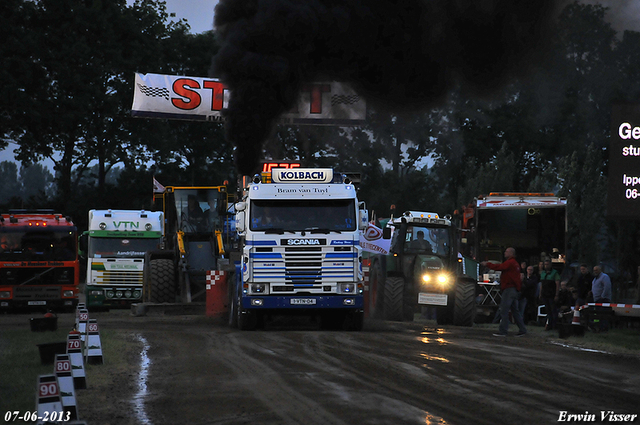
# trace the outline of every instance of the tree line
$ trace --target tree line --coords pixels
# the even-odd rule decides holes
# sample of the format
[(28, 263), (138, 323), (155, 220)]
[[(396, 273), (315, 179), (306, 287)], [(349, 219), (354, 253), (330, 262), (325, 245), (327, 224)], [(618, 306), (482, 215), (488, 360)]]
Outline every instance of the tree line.
[[(640, 33), (632, 31), (616, 32), (607, 20), (607, 9), (600, 5), (587, 5), (576, 2), (567, 5), (556, 20), (555, 36), (543, 63), (532, 64), (527, 76), (509, 83), (490, 97), (472, 98), (454, 89), (444, 103), (433, 108), (403, 112), (369, 108), (367, 124), (356, 128), (278, 126), (264, 145), (264, 158), (301, 161), (307, 167), (328, 167), (362, 174), (360, 196), (380, 218), (408, 210), (431, 210), (445, 215), (471, 202), (478, 195), (496, 191), (553, 192), (568, 198), (571, 260), (592, 263), (617, 259), (622, 270), (635, 270), (639, 264), (638, 223), (613, 221), (606, 218), (606, 187), (611, 103), (637, 100), (640, 94)], [(24, 165), (20, 173), (9, 164), (0, 164), (4, 207), (55, 207), (84, 224), (88, 208), (150, 208), (152, 175), (164, 185), (220, 185), (225, 179), (233, 186), (238, 182), (233, 162), (233, 147), (225, 138), (221, 123), (131, 118), (134, 72), (198, 76), (209, 76), (211, 60), (218, 50), (215, 31), (192, 35), (188, 22), (170, 17), (162, 0), (137, 0), (130, 5), (124, 0), (5, 0), (0, 3), (0, 81), (0, 148), (6, 148), (9, 142), (17, 143), (17, 158)], [(40, 184), (23, 172), (47, 158), (55, 163), (50, 176), (44, 170), (32, 171), (48, 183)], [(43, 187), (37, 194), (28, 192), (29, 187)]]

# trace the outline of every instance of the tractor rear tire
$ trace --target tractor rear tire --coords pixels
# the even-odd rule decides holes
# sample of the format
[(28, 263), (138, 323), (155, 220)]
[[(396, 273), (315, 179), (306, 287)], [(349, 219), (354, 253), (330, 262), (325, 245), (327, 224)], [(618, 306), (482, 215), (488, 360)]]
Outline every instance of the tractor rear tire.
[(398, 321), (403, 321), (404, 290), (405, 283), (403, 277), (387, 277), (384, 287), (384, 303), (383, 314), (385, 320)]
[(150, 301), (153, 303), (171, 303), (175, 302), (176, 296), (176, 280), (175, 265), (172, 259), (155, 259), (150, 261), (149, 267), (150, 279)]
[(453, 324), (456, 326), (465, 326), (469, 327), (473, 325), (476, 312), (476, 286), (475, 282), (457, 282), (456, 286), (455, 301), (453, 320)]

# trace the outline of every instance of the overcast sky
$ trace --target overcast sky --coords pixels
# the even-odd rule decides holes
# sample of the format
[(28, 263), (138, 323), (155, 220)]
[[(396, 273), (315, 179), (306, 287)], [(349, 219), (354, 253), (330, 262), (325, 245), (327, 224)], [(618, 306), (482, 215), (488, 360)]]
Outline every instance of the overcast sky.
[(186, 19), (191, 28), (191, 32), (195, 34), (204, 32), (213, 29), (213, 15), (214, 7), (218, 0), (166, 0), (168, 14), (175, 13), (177, 19)]

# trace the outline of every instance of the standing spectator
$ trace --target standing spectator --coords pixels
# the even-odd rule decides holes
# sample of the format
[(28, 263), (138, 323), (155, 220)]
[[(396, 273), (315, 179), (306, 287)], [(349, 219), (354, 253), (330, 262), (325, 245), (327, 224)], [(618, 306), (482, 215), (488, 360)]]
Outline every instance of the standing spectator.
[(500, 306), (501, 318), (498, 332), (492, 335), (502, 337), (507, 335), (509, 324), (509, 312), (511, 311), (513, 317), (519, 329), (517, 336), (522, 336), (526, 334), (527, 330), (525, 326), (520, 312), (518, 306), (519, 293), (521, 289), (520, 271), (520, 267), (515, 258), (516, 254), (514, 247), (510, 247), (505, 250), (504, 256), (506, 260), (500, 264), (492, 264), (485, 261), (480, 264), (493, 270), (501, 271), (500, 282), (500, 286), (502, 293)]
[(572, 293), (570, 289), (567, 285), (567, 281), (561, 281), (560, 289), (558, 298), (557, 307), (560, 313), (565, 313), (571, 310), (571, 307), (575, 305), (575, 301), (573, 297)]
[(591, 290), (592, 283), (593, 281), (593, 277), (589, 270), (587, 264), (583, 263), (580, 266), (580, 273), (576, 281), (575, 286), (577, 291), (576, 308), (578, 308), (586, 304), (588, 295)]
[(554, 268), (553, 270), (551, 261), (547, 259), (544, 262), (544, 269), (540, 274), (541, 289), (540, 294), (540, 301), (545, 307), (547, 318), (547, 325), (545, 330), (550, 330), (555, 329), (557, 314), (556, 304), (557, 305), (560, 288), (560, 275)]
[(612, 294), (611, 280), (607, 274), (602, 272), (601, 266), (594, 266), (593, 270), (594, 278), (592, 284), (592, 290), (593, 299), (595, 303), (607, 303), (611, 302)]
[(533, 265), (526, 268), (526, 274), (522, 282), (521, 297), (519, 301), (519, 309), (523, 317), (524, 323), (527, 323), (532, 318), (531, 312), (535, 310), (535, 304), (536, 294), (539, 283), (539, 276), (535, 274)]

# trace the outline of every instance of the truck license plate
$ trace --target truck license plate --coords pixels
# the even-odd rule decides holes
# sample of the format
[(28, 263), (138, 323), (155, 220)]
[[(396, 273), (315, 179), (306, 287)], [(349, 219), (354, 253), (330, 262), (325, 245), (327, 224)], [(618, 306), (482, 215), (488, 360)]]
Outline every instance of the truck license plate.
[(28, 305), (33, 306), (42, 306), (46, 305), (46, 301), (28, 301)]
[(291, 305), (292, 304), (299, 305), (315, 305), (316, 303), (316, 299), (310, 298), (294, 298), (290, 300)]
[(445, 306), (447, 305), (448, 296), (446, 294), (424, 293), (419, 293), (418, 300), (418, 304), (434, 305), (438, 305)]

